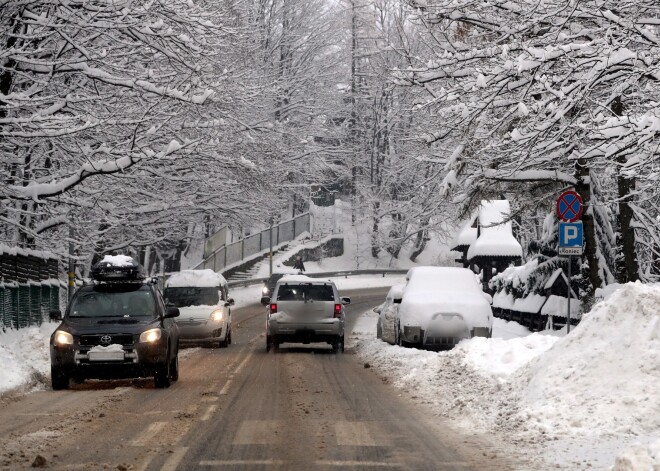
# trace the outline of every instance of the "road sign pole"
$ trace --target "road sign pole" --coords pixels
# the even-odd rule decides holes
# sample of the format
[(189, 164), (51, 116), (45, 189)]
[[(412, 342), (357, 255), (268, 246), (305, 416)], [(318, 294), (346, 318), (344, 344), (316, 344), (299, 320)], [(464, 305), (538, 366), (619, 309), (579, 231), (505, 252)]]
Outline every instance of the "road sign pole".
[(569, 255), (568, 260), (568, 277), (567, 284), (568, 288), (567, 303), (567, 334), (570, 333), (571, 311), (570, 312), (571, 296), (571, 286), (570, 284), (571, 276), (572, 256)]

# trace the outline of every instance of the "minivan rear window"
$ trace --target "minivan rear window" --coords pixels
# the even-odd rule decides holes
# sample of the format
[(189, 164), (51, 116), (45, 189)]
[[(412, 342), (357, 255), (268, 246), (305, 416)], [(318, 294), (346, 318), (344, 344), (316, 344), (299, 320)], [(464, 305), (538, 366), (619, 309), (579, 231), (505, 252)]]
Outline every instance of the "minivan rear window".
[(332, 287), (328, 285), (298, 284), (288, 284), (279, 286), (277, 297), (277, 301), (334, 301), (334, 293)]

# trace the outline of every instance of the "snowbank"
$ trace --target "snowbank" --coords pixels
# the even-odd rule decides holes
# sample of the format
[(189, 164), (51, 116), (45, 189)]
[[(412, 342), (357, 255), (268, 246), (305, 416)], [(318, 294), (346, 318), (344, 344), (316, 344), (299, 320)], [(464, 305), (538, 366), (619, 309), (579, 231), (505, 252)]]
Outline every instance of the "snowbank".
[(515, 381), (516, 388), (522, 390), (525, 412), (531, 419), (555, 431), (586, 433), (625, 433), (640, 434), (660, 430), (660, 301), (660, 288), (636, 283), (623, 286), (607, 300), (598, 304), (569, 335), (561, 339), (541, 357), (530, 363)]
[[(530, 469), (594, 469), (622, 471), (651, 471), (659, 458), (660, 411), (660, 285), (625, 284), (595, 307), (569, 335), (561, 337), (556, 332), (528, 334), (523, 327), (495, 319), (493, 339), (477, 338), (464, 341), (451, 351), (437, 353), (391, 346), (375, 338), (376, 313), (366, 312), (350, 337), (359, 356), (411, 397), (470, 431), (486, 432), (512, 453), (521, 453), (534, 462)], [(635, 442), (641, 443), (623, 452)]]
[(59, 323), (45, 323), (38, 327), (32, 327), (16, 330), (9, 330), (3, 333), (0, 330), (0, 396), (20, 390), (24, 390), (41, 385), (48, 380), (50, 373), (49, 340), (51, 334)]
[(649, 446), (645, 446), (637, 444), (627, 449), (617, 457), (611, 471), (655, 471), (660, 469), (660, 439)]

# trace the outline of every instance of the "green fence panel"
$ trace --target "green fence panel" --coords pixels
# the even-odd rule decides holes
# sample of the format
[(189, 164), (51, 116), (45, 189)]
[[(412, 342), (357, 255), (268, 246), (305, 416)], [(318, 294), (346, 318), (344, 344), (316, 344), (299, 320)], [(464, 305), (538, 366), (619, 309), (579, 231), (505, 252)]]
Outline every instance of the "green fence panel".
[(0, 327), (6, 328), (10, 327), (10, 320), (7, 314), (6, 305), (6, 288), (4, 286), (0, 286)]
[(9, 327), (16, 329), (18, 328), (18, 286), (13, 286), (6, 288), (6, 315), (9, 320)]
[(52, 286), (51, 285), (49, 310), (61, 310), (60, 303), (60, 291), (61, 291), (59, 286)]
[(41, 300), (41, 292), (42, 288), (40, 284), (32, 283), (30, 285), (30, 302), (28, 318), (29, 325), (39, 325), (42, 323)]
[(31, 305), (30, 300), (30, 286), (26, 284), (21, 284), (18, 288), (17, 322), (18, 328), (22, 328), (30, 326), (30, 309)]

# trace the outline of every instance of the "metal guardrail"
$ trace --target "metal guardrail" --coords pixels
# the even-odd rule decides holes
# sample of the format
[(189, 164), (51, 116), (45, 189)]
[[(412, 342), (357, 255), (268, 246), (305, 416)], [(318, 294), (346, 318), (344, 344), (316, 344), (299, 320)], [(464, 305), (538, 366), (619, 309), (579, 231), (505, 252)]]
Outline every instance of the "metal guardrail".
[[(408, 269), (365, 269), (363, 270), (350, 270), (326, 272), (304, 273), (303, 274), (311, 278), (331, 278), (355, 276), (368, 275), (382, 275), (383, 278), (387, 275), (405, 275), (408, 271)], [(235, 281), (229, 281), (228, 284), (230, 288), (239, 287), (246, 287), (251, 285), (263, 283), (268, 280), (268, 277), (260, 277), (247, 280)]]
[(307, 212), (256, 233), (232, 243), (217, 248), (213, 253), (196, 265), (192, 269), (211, 269), (217, 272), (222, 271), (250, 257), (268, 249), (279, 245), (284, 242), (288, 242), (293, 240), (304, 232), (309, 231), (311, 227), (311, 215)]

